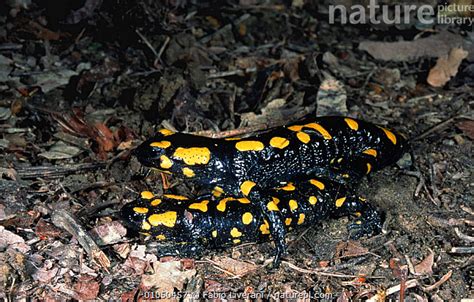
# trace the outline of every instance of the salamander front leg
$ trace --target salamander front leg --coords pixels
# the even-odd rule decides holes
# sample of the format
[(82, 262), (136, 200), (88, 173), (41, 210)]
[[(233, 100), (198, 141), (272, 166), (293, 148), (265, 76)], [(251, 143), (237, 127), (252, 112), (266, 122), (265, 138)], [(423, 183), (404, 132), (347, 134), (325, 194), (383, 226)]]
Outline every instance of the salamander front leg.
[(352, 195), (336, 199), (336, 206), (338, 209), (336, 216), (350, 216), (355, 217), (354, 221), (348, 225), (349, 234), (352, 239), (357, 239), (364, 236), (372, 236), (380, 233), (382, 229), (383, 219), (384, 215), (377, 211), (376, 208), (369, 203), (363, 198), (353, 195)]
[(273, 268), (278, 268), (281, 262), (281, 258), (286, 252), (286, 244), (285, 240), (286, 234), (286, 229), (282, 217), (281, 213), (278, 207), (279, 200), (276, 198), (269, 195), (270, 194), (263, 193), (261, 189), (253, 186), (252, 185), (250, 190), (246, 190), (245, 184), (242, 191), (247, 198), (252, 202), (254, 202), (258, 204), (264, 216), (268, 221), (270, 232), (275, 245), (275, 257), (273, 263)]

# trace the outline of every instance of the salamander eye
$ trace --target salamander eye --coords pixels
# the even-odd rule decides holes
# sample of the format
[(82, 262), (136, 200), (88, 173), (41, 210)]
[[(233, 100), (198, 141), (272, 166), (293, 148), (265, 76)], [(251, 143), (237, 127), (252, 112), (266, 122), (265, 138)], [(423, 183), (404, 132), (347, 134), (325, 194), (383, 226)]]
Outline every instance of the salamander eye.
[(160, 158), (165, 152), (167, 148), (171, 146), (171, 142), (167, 141), (165, 137), (161, 135), (157, 135), (152, 139), (147, 140), (140, 145), (134, 150), (134, 154), (140, 162), (142, 164), (146, 166), (154, 166), (158, 167), (160, 164)]
[(120, 211), (120, 216), (129, 228), (138, 231), (143, 231), (142, 226), (143, 228), (144, 222), (146, 224), (147, 217), (149, 216), (149, 209), (141, 202), (136, 203), (136, 202), (125, 204)]

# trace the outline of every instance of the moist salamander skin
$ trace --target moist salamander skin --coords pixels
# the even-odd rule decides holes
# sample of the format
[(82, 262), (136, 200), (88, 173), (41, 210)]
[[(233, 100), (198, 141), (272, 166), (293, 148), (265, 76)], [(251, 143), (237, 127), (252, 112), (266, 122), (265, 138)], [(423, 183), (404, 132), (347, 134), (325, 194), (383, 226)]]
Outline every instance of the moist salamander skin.
[[(122, 207), (121, 215), (129, 228), (152, 237), (164, 245), (159, 251), (159, 256), (170, 255), (177, 255), (196, 256), (207, 249), (224, 248), (247, 242), (260, 242), (270, 239), (270, 227), (268, 221), (258, 205), (252, 203), (247, 198), (203, 196), (191, 199), (181, 195), (167, 194), (160, 196), (154, 196), (151, 192), (143, 191), (139, 199)], [(353, 238), (378, 233), (381, 228), (381, 218), (377, 211), (373, 208), (362, 198), (356, 196), (339, 183), (323, 178), (313, 178), (298, 182), (292, 182), (269, 191), (270, 196), (274, 204), (280, 209), (286, 230), (290, 231), (296, 228), (317, 224), (322, 219), (339, 217), (349, 215), (353, 216), (356, 220), (349, 225)]]
[(143, 165), (168, 173), (196, 184), (212, 193), (215, 197), (226, 196), (249, 199), (259, 210), (262, 216), (268, 221), (270, 233), (275, 245), (276, 253), (275, 262), (277, 266), (281, 255), (285, 253), (286, 218), (279, 205), (274, 202), (271, 190), (289, 182), (299, 182), (315, 177), (320, 177), (340, 184), (352, 190), (365, 175), (396, 162), (407, 150), (407, 142), (402, 136), (386, 128), (367, 122), (347, 117), (334, 117), (329, 116), (307, 120), (269, 130), (247, 138), (232, 138), (216, 139), (175, 132), (165, 129), (159, 130), (156, 135), (139, 146), (134, 153)]
[(166, 129), (160, 130), (156, 135), (139, 146), (135, 152), (138, 160), (145, 166), (154, 168), (195, 183), (203, 187), (216, 190), (234, 196), (244, 196), (249, 194), (249, 187), (254, 186), (264, 189), (277, 187), (280, 183), (305, 178), (314, 175), (323, 175), (332, 179), (356, 184), (365, 175), (396, 162), (406, 150), (406, 141), (402, 136), (392, 131), (374, 124), (346, 117), (321, 117), (277, 128), (251, 137), (216, 139), (181, 133), (174, 133)]

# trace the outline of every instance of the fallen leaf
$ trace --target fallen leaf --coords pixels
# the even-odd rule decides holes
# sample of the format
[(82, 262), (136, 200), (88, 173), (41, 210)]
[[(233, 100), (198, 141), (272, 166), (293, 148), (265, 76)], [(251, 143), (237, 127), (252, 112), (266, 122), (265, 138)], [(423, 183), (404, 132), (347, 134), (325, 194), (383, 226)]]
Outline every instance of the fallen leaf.
[(69, 159), (74, 157), (78, 155), (83, 151), (77, 147), (69, 145), (68, 145), (62, 141), (59, 141), (53, 145), (50, 149), (49, 151), (43, 152), (37, 155), (50, 160)]
[(117, 243), (123, 240), (123, 237), (125, 237), (127, 232), (126, 228), (118, 221), (113, 221), (108, 223), (94, 227), (90, 232), (92, 236), (96, 241), (98, 245), (107, 245)]
[(0, 226), (0, 250), (6, 250), (7, 248), (11, 248), (15, 249), (24, 253), (28, 252), (31, 248), (26, 244), (24, 240), (21, 236), (17, 235), (12, 232), (7, 230), (2, 226)]
[(234, 259), (229, 257), (215, 257), (217, 258), (213, 259), (214, 264), (223, 269), (237, 276), (243, 276), (247, 274), (256, 270), (257, 269), (257, 265), (250, 263), (237, 260)]
[(401, 62), (413, 60), (424, 57), (439, 57), (448, 55), (452, 48), (462, 46), (463, 40), (461, 36), (445, 31), (438, 34), (412, 41), (386, 42), (364, 41), (359, 44), (359, 49), (367, 52), (376, 59), (386, 61), (397, 61)]
[(432, 266), (433, 268), (434, 258), (434, 254), (432, 251), (429, 255), (414, 267), (415, 273), (421, 275), (432, 275), (433, 273)]
[(317, 114), (320, 116), (331, 115), (335, 114), (340, 115), (345, 115), (348, 111), (346, 103), (347, 99), (347, 95), (344, 86), (340, 81), (333, 79), (325, 79), (321, 84), (318, 91), (317, 96)]
[(45, 261), (42, 267), (36, 270), (32, 275), (33, 280), (39, 281), (41, 283), (49, 283), (57, 274), (59, 270), (59, 268), (57, 267), (53, 267), (53, 261), (51, 260), (45, 260)]
[(468, 120), (464, 121), (462, 121), (456, 124), (457, 128), (458, 128), (467, 136), (472, 140), (474, 140), (474, 121)]
[(76, 298), (79, 300), (93, 300), (97, 298), (99, 291), (100, 287), (100, 283), (94, 280), (95, 279), (91, 276), (86, 275), (82, 275), (79, 279), (77, 283), (74, 284), (74, 291), (76, 292), (77, 296)]
[(428, 76), (427, 81), (431, 86), (436, 87), (441, 87), (445, 85), (452, 77), (456, 75), (460, 66), (462, 61), (468, 56), (468, 52), (460, 48), (453, 48), (450, 53), (446, 56), (439, 57), (436, 64), (430, 71)]
[(338, 258), (354, 257), (368, 254), (369, 253), (368, 249), (360, 245), (358, 242), (354, 241), (342, 241), (337, 244), (336, 248), (335, 257)]
[(157, 261), (153, 263), (153, 274), (149, 275), (145, 275), (142, 277), (141, 284), (142, 289), (147, 290), (153, 288), (156, 293), (163, 297), (169, 298), (160, 301), (171, 301), (175, 290), (182, 291), (186, 282), (197, 274), (195, 269), (187, 270), (183, 270), (181, 261), (177, 261), (161, 262)]

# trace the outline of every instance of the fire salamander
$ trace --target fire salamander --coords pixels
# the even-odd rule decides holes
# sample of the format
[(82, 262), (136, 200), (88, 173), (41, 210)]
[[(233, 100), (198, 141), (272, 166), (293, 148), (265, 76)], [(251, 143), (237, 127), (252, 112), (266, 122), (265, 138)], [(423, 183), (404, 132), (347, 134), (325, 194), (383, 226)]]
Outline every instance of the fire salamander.
[(224, 196), (232, 196), (236, 198), (247, 198), (269, 222), (269, 229), (276, 246), (275, 264), (278, 265), (280, 256), (285, 252), (285, 218), (280, 205), (275, 203), (269, 191), (291, 181), (295, 182), (318, 176), (354, 188), (362, 177), (395, 162), (405, 151), (407, 143), (403, 137), (383, 127), (349, 117), (320, 117), (269, 130), (248, 138), (235, 138), (215, 139), (180, 133), (176, 133), (163, 128), (152, 138), (146, 141), (136, 149), (136, 156), (142, 164), (190, 181), (212, 192), (215, 197)]
[[(224, 248), (246, 242), (260, 242), (270, 238), (270, 225), (257, 204), (253, 203), (247, 198), (202, 196), (195, 199), (189, 199), (182, 195), (165, 194), (161, 196), (155, 196), (150, 192), (146, 191), (141, 193), (141, 199), (123, 206), (121, 214), (128, 226), (132, 229), (141, 233), (152, 236), (162, 243), (159, 249), (159, 256), (172, 255), (195, 256), (210, 248)], [(380, 232), (381, 222), (380, 216), (374, 208), (362, 198), (356, 196), (339, 183), (324, 178), (313, 178), (298, 182), (290, 182), (281, 187), (269, 190), (272, 201), (279, 210), (282, 216), (286, 231), (294, 228), (312, 225), (327, 217), (338, 217), (352, 215), (356, 217), (354, 222), (349, 225), (353, 237), (357, 238), (363, 235), (368, 235)]]

